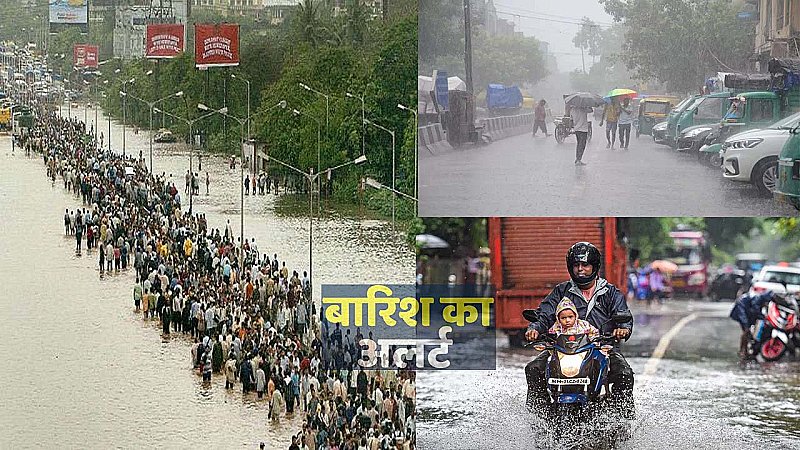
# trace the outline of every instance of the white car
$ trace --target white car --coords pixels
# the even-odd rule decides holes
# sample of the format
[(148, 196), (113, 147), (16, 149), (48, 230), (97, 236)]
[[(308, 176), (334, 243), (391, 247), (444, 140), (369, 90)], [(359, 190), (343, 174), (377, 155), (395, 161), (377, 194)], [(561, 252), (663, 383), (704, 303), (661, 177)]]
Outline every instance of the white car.
[(736, 181), (753, 183), (763, 194), (770, 194), (775, 188), (777, 180), (777, 161), (784, 144), (790, 136), (790, 130), (800, 124), (800, 112), (779, 121), (771, 125), (767, 128), (750, 130), (738, 133), (726, 139), (719, 154), (722, 160), (723, 177)]
[(753, 295), (761, 294), (769, 290), (778, 290), (783, 291), (785, 282), (786, 288), (786, 292), (792, 294), (800, 293), (800, 267), (782, 266), (769, 265), (762, 268), (754, 277), (749, 293)]

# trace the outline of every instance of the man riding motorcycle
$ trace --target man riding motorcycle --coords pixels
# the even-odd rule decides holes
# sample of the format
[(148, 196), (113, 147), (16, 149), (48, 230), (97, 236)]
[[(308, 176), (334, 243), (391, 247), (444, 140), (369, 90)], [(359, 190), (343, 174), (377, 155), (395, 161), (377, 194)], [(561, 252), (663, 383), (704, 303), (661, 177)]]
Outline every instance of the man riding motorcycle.
[[(566, 256), (566, 263), (571, 280), (558, 284), (542, 302), (539, 308), (538, 320), (530, 324), (525, 336), (528, 341), (535, 340), (552, 326), (556, 319), (555, 312), (558, 304), (564, 297), (572, 300), (581, 318), (586, 320), (604, 335), (612, 335), (620, 340), (625, 340), (631, 336), (633, 321), (623, 324), (615, 324), (611, 319), (614, 313), (629, 311), (628, 305), (622, 292), (606, 280), (598, 276), (601, 267), (602, 257), (600, 252), (593, 244), (586, 242), (578, 242), (569, 249)], [(634, 418), (633, 391), (634, 381), (633, 372), (621, 353), (616, 348), (609, 353), (609, 372), (608, 379), (612, 386), (611, 398), (619, 405), (625, 418)], [(549, 396), (545, 376), (549, 353), (543, 352), (527, 365), (525, 369), (528, 386), (528, 395), (529, 403), (536, 404), (546, 403)]]

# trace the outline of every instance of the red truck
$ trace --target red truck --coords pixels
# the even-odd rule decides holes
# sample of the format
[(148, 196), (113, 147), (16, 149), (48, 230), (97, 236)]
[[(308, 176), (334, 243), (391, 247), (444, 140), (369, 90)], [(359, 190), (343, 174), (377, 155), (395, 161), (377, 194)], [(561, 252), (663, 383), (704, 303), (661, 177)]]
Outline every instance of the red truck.
[(505, 331), (508, 335), (512, 346), (521, 345), (528, 323), (522, 316), (523, 309), (537, 308), (542, 299), (558, 284), (569, 279), (565, 259), (567, 251), (573, 243), (584, 241), (591, 242), (599, 248), (603, 256), (603, 266), (599, 275), (626, 292), (627, 247), (621, 242), (625, 219), (596, 217), (588, 218), (551, 218), (508, 217), (504, 218), (488, 218), (488, 237), (491, 254), (492, 283), (496, 290), (495, 315), (497, 329)]

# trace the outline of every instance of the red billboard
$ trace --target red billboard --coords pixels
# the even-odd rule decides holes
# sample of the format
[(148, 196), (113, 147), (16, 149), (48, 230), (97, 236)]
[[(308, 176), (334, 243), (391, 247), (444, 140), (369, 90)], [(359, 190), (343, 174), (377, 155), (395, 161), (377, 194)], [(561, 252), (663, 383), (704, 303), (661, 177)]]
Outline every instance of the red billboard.
[(184, 24), (148, 24), (146, 32), (146, 58), (156, 59), (167, 58), (174, 58), (184, 51)]
[(98, 68), (99, 53), (98, 46), (86, 44), (74, 44), (73, 52), (74, 56), (74, 66), (80, 68)]
[(196, 67), (201, 68), (235, 66), (239, 65), (239, 24), (222, 24), (218, 25), (210, 24), (195, 24), (195, 55)]

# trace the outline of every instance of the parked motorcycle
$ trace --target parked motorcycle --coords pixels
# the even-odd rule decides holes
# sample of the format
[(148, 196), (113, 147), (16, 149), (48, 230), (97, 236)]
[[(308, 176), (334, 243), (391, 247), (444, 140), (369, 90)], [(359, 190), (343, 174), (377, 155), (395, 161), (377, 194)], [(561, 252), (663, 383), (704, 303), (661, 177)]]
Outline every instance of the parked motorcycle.
[[(540, 351), (549, 353), (546, 375), (549, 396), (547, 412), (551, 415), (557, 428), (577, 419), (587, 420), (596, 409), (606, 401), (612, 390), (608, 380), (609, 364), (608, 354), (619, 340), (610, 335), (603, 335), (590, 339), (587, 334), (561, 335), (544, 334), (538, 339), (527, 344)], [(628, 311), (624, 313), (617, 313), (610, 319), (619, 325), (632, 321), (632, 314)], [(538, 310), (525, 310), (522, 315), (530, 322), (537, 322)]]
[(789, 296), (782, 298), (776, 296), (762, 308), (763, 319), (758, 319), (755, 324), (751, 326), (751, 335), (748, 345), (748, 351), (750, 355), (760, 362), (767, 361), (777, 361), (787, 353), (791, 354), (800, 348), (800, 326), (798, 319), (800, 312), (796, 298)]

